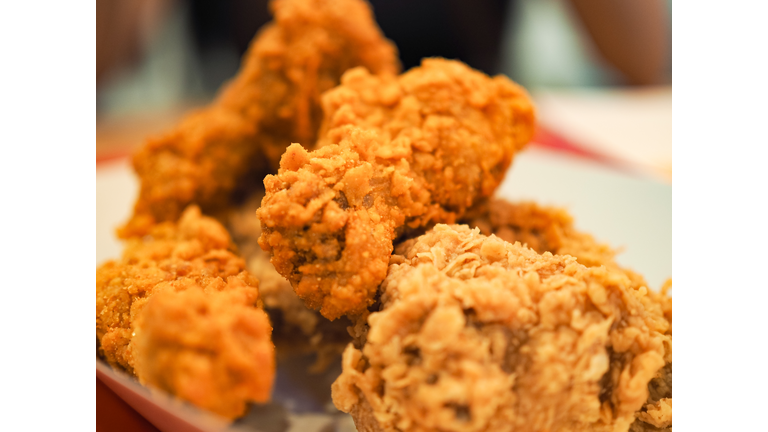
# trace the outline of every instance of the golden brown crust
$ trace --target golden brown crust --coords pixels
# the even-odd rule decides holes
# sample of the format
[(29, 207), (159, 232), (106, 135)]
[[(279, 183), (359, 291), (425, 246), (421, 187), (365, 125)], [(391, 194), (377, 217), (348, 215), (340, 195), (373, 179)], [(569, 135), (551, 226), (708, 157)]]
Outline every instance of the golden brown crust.
[(367, 317), (368, 330), (361, 350), (349, 345), (343, 357), (343, 373), (333, 385), (334, 404), (343, 411), (365, 413), (359, 406), (363, 398), (370, 406), (370, 411), (383, 431), (422, 431), (585, 430), (626, 431), (649, 396), (648, 383), (665, 363), (668, 323), (659, 304), (620, 270), (606, 267), (585, 267), (569, 256), (539, 254), (519, 244), (510, 244), (494, 236), (486, 237), (465, 226), (438, 225), (393, 257), (387, 277), (382, 285), (381, 309)]
[(223, 416), (233, 418), (244, 413), (247, 401), (268, 401), (274, 375), (274, 346), (270, 340), (271, 328), (267, 316), (260, 308), (258, 281), (246, 271), (244, 261), (234, 253), (234, 246), (226, 230), (215, 220), (202, 216), (198, 207), (190, 206), (182, 215), (178, 223), (166, 222), (152, 227), (148, 238), (129, 238), (121, 260), (106, 262), (96, 271), (96, 330), (100, 353), (111, 366), (120, 367), (137, 376), (142, 383), (163, 389)]
[(423, 64), (399, 77), (386, 74), (375, 76), (358, 67), (344, 74), (341, 85), (322, 96), (325, 117), (318, 149), (310, 153), (298, 144), (291, 145), (283, 156), (279, 174), (265, 178), (266, 194), (258, 213), (264, 230), (259, 244), (273, 255), (272, 262), (279, 273), (286, 277), (309, 307), (318, 309), (329, 319), (362, 313), (371, 304), (378, 285), (384, 278), (395, 238), (407, 228), (414, 229), (436, 222), (453, 222), (478, 200), (491, 195), (500, 182), (514, 155), (531, 137), (533, 130), (533, 108), (524, 90), (504, 77), (490, 78), (458, 62), (441, 59), (425, 59)]
[[(395, 203), (390, 190), (392, 179), (406, 178), (410, 174), (406, 162), (380, 169), (374, 155), (376, 145), (365, 131), (350, 129), (350, 138), (339, 145), (328, 146), (309, 154), (299, 145), (290, 146), (283, 157), (284, 168), (278, 176), (268, 176), (265, 180), (267, 194), (258, 213), (264, 231), (260, 239), (261, 247), (272, 252), (272, 262), (278, 272), (289, 280), (297, 293), (310, 308), (320, 309), (321, 313), (330, 319), (336, 319), (346, 313), (360, 313), (366, 308), (379, 283), (384, 277), (396, 230), (406, 222), (404, 212)], [(289, 170), (288, 165), (293, 158), (308, 162), (296, 171)], [(421, 191), (415, 186), (402, 194), (403, 200), (409, 200)], [(354, 144), (361, 141), (369, 145), (362, 148)], [(431, 206), (430, 212), (440, 211), (436, 206)], [(370, 183), (379, 184), (374, 190)]]
[(378, 157), (396, 160), (404, 157), (412, 165), (411, 169), (426, 180), (432, 201), (453, 212), (462, 214), (482, 197), (489, 197), (501, 181), (515, 154), (527, 144), (534, 132), (534, 107), (525, 90), (504, 76), (490, 77), (460, 62), (438, 58), (425, 58), (421, 65), (397, 77), (387, 74), (374, 75), (359, 67), (349, 71), (342, 77), (342, 84), (323, 95), (322, 103), (325, 116), (319, 135), (319, 146), (338, 143), (345, 137), (347, 126), (353, 126), (376, 131), (388, 144)]
[(344, 70), (362, 65), (376, 72), (397, 73), (399, 69), (396, 47), (384, 38), (374, 20), (369, 6), (361, 0), (276, 0), (269, 4), (275, 19), (259, 31), (246, 54), (240, 71), (210, 106), (191, 114), (173, 130), (157, 138), (150, 139), (134, 154), (133, 165), (141, 180), (140, 196), (136, 203), (133, 217), (119, 233), (123, 238), (145, 234), (154, 223), (177, 219), (187, 204), (196, 203), (209, 215), (229, 204), (236, 192), (258, 186), (266, 173), (277, 171), (280, 155), (291, 142), (313, 143), (322, 118), (319, 95), (337, 85)]

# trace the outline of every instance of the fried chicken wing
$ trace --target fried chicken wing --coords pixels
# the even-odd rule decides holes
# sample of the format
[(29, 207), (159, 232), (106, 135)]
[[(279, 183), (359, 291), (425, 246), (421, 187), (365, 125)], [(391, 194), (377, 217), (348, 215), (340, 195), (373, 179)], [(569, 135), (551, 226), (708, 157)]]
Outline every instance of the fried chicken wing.
[(318, 150), (309, 152), (298, 144), (291, 145), (283, 156), (279, 174), (265, 177), (266, 195), (258, 212), (264, 230), (259, 242), (264, 249), (272, 253), (272, 262), (278, 272), (289, 280), (299, 296), (329, 319), (362, 313), (372, 303), (377, 287), (385, 277), (394, 239), (407, 230), (420, 228), (436, 222), (455, 222), (477, 201), (492, 194), (501, 181), (515, 154), (532, 137), (534, 117), (533, 106), (524, 90), (503, 76), (491, 78), (459, 62), (441, 59), (425, 59), (423, 64), (399, 77), (389, 74), (373, 75), (362, 68), (353, 69), (342, 76), (342, 85), (323, 95), (325, 115)]
[(269, 4), (275, 20), (261, 29), (244, 57), (239, 73), (222, 91), (210, 106), (191, 114), (173, 130), (157, 138), (150, 139), (134, 154), (133, 165), (141, 181), (140, 195), (135, 205), (133, 218), (119, 231), (123, 238), (144, 234), (156, 222), (176, 220), (188, 204), (196, 202), (209, 215), (229, 204), (237, 193), (261, 184), (264, 174), (277, 171), (280, 155), (291, 142), (314, 143), (322, 117), (319, 95), (338, 84), (342, 73), (351, 67), (364, 66), (374, 72), (398, 73), (399, 69), (396, 47), (382, 36), (369, 7), (363, 0), (274, 0)]
[(245, 262), (233, 252), (234, 247), (226, 230), (217, 221), (201, 215), (199, 208), (190, 206), (177, 223), (165, 222), (152, 227), (148, 238), (130, 238), (120, 260), (105, 263), (96, 271), (96, 331), (100, 353), (108, 363), (136, 375), (141, 383), (164, 390), (227, 418), (234, 418), (244, 414), (248, 401), (263, 402), (269, 399), (275, 371), (274, 348), (270, 338), (272, 329), (265, 313), (260, 307), (258, 281), (245, 270)]
[(518, 243), (508, 243), (493, 235), (487, 237), (464, 225), (438, 225), (422, 236), (398, 247), (381, 288), (380, 308), (367, 317), (367, 331), (344, 352), (342, 373), (333, 386), (333, 400), (338, 408), (353, 415), (359, 430), (374, 431), (588, 431), (627, 431), (637, 412), (649, 398), (648, 384), (664, 366), (671, 337), (663, 306), (643, 287), (636, 287), (624, 272), (607, 266), (586, 267), (571, 256), (537, 252)]

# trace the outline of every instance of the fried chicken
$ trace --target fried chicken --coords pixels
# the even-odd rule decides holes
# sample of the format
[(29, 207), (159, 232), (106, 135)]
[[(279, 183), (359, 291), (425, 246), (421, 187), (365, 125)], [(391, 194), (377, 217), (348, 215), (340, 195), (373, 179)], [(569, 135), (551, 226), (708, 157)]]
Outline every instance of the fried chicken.
[(261, 29), (243, 59), (239, 73), (221, 92), (211, 105), (189, 115), (173, 130), (159, 137), (150, 139), (134, 154), (133, 165), (141, 181), (140, 195), (135, 205), (133, 218), (119, 231), (122, 238), (145, 234), (154, 223), (176, 220), (188, 204), (197, 203), (207, 215), (215, 213), (254, 186), (260, 186), (264, 174), (277, 171), (280, 155), (291, 142), (314, 143), (322, 117), (319, 95), (338, 84), (342, 73), (351, 67), (364, 66), (374, 72), (397, 73), (400, 67), (395, 46), (383, 37), (367, 4), (362, 0), (274, 0), (269, 4), (275, 20)]
[(346, 328), (352, 324), (345, 318), (333, 321), (327, 320), (316, 311), (307, 308), (303, 301), (297, 296), (289, 282), (277, 272), (270, 262), (270, 255), (260, 248), (257, 241), (262, 231), (256, 212), (264, 196), (263, 190), (252, 195), (244, 205), (230, 215), (228, 227), (239, 250), (246, 263), (247, 270), (260, 280), (259, 293), (274, 328), (272, 338), (276, 347), (278, 359), (295, 354), (316, 354), (316, 360), (309, 372), (319, 372), (324, 370), (332, 363), (338, 359), (351, 338)]
[[(484, 235), (494, 234), (504, 240), (511, 243), (518, 241), (540, 253), (549, 252), (556, 255), (571, 255), (580, 263), (588, 267), (599, 266), (607, 266), (625, 273), (632, 282), (632, 287), (636, 289), (647, 285), (645, 279), (640, 275), (618, 265), (615, 259), (616, 252), (607, 245), (598, 242), (590, 235), (574, 229), (572, 216), (565, 210), (560, 208), (541, 206), (533, 202), (510, 202), (500, 199), (493, 199), (476, 206), (462, 222), (472, 227), (478, 227)], [(660, 305), (665, 318), (669, 323), (667, 334), (670, 338), (665, 354), (665, 365), (649, 383), (649, 397), (644, 407), (636, 414), (637, 418), (629, 430), (635, 432), (671, 431), (672, 382), (671, 345), (672, 302), (668, 292), (671, 288), (671, 279), (662, 288), (660, 292), (648, 291), (648, 296)]]
[(671, 340), (663, 305), (643, 286), (637, 287), (623, 271), (609, 266), (586, 267), (571, 256), (536, 252), (518, 243), (512, 244), (463, 225), (439, 225), (419, 238), (399, 245), (381, 289), (380, 307), (367, 318), (368, 330), (344, 352), (342, 373), (333, 386), (333, 400), (338, 408), (353, 415), (359, 430), (374, 431), (542, 431), (627, 431), (637, 412), (649, 398), (648, 384), (664, 366)]
[(310, 152), (298, 144), (291, 145), (283, 156), (279, 174), (265, 177), (266, 195), (258, 212), (264, 231), (259, 241), (262, 248), (272, 253), (272, 262), (279, 273), (286, 277), (306, 304), (330, 319), (362, 313), (372, 304), (377, 287), (385, 277), (394, 241), (403, 232), (423, 227), (436, 222), (455, 222), (476, 202), (490, 196), (501, 181), (515, 154), (532, 137), (534, 118), (533, 106), (524, 90), (503, 76), (491, 78), (459, 62), (441, 59), (425, 59), (422, 65), (398, 77), (389, 74), (373, 75), (361, 67), (344, 73), (341, 85), (323, 95), (324, 121), (317, 150)]
[(148, 238), (129, 238), (121, 260), (104, 263), (96, 272), (96, 332), (100, 353), (108, 363), (137, 376), (142, 384), (161, 389), (227, 418), (234, 418), (243, 414), (249, 401), (264, 402), (269, 399), (275, 372), (274, 349), (270, 336), (272, 330), (268, 318), (260, 307), (258, 281), (245, 270), (245, 262), (234, 253), (234, 246), (223, 226), (213, 219), (201, 215), (199, 208), (192, 206), (184, 211), (178, 223), (164, 222), (152, 228)]

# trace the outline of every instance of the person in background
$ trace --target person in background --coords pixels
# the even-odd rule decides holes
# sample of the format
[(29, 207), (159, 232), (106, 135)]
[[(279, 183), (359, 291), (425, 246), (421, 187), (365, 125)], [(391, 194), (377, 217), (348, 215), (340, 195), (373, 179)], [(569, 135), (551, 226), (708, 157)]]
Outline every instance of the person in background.
[[(525, 11), (558, 2), (575, 24), (576, 36), (585, 41), (598, 64), (605, 64), (616, 79), (604, 83), (626, 85), (668, 84), (670, 79), (671, 40), (668, 0), (619, 1), (611, 0), (541, 0), (537, 3), (525, 0), (370, 0), (377, 20), (385, 35), (397, 44), (404, 70), (418, 65), (423, 57), (438, 56), (457, 59), (489, 74), (505, 73), (525, 85), (546, 85), (551, 83), (535, 81), (537, 76), (544, 76), (534, 68), (520, 68), (525, 59), (518, 51), (533, 50), (528, 59), (549, 42), (545, 40), (536, 45), (527, 40), (536, 32), (522, 30), (545, 26), (534, 21), (541, 19)], [(114, 0), (97, 0), (97, 111), (108, 111), (137, 99), (158, 105), (174, 103), (181, 99), (209, 99), (222, 84), (236, 73), (240, 59), (259, 27), (270, 20), (266, 0), (134, 0), (129, 2)], [(137, 88), (151, 88), (141, 97), (135, 95)]]

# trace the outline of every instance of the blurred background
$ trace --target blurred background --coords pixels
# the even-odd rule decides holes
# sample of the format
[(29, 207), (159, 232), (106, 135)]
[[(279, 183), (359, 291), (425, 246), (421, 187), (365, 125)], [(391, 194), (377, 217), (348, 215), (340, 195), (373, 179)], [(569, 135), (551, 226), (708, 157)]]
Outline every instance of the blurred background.
[[(500, 189), (506, 198), (535, 199), (542, 203), (568, 206), (580, 228), (619, 247), (633, 245), (619, 257), (621, 263), (641, 271), (656, 288), (671, 274), (671, 173), (672, 167), (671, 0), (369, 0), (383, 33), (397, 44), (404, 69), (418, 65), (422, 57), (435, 56), (458, 59), (489, 74), (503, 73), (528, 88), (538, 108), (538, 130), (532, 145), (520, 156)], [(209, 103), (223, 83), (237, 73), (240, 60), (259, 27), (270, 20), (266, 0), (97, 0), (97, 166), (104, 167), (97, 183), (97, 238), (108, 243), (97, 243), (97, 253), (117, 255), (123, 246), (112, 235), (115, 226), (125, 218), (138, 184), (126, 174), (125, 157), (148, 136), (170, 129), (188, 109)], [(97, 380), (97, 427), (101, 430), (156, 430)], [(119, 160), (111, 172), (106, 161)]]
[[(436, 56), (458, 59), (489, 74), (503, 73), (528, 88), (538, 104), (541, 129), (536, 141), (589, 155), (603, 157), (665, 180), (671, 179), (671, 0), (616, 1), (606, 0), (372, 0), (375, 16), (385, 35), (397, 44), (405, 70), (418, 64), (423, 57)], [(259, 27), (270, 20), (266, 0), (131, 0), (97, 0), (97, 160), (128, 151), (146, 136), (169, 128), (187, 109), (207, 103), (226, 80), (236, 75), (240, 60)]]

